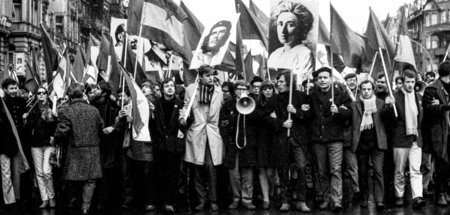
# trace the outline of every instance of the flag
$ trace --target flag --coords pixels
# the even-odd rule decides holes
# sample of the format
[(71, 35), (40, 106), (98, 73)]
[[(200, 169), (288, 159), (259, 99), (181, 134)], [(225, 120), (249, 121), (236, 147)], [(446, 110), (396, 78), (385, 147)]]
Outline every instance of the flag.
[(77, 83), (82, 83), (84, 79), (86, 67), (86, 58), (83, 50), (80, 44), (77, 48), (77, 52), (73, 65), (72, 72), (75, 79)]
[(204, 28), (203, 24), (199, 21), (197, 17), (187, 8), (183, 1), (180, 2), (180, 7), (183, 12), (187, 15), (187, 19), (188, 20), (183, 23), (184, 30), (188, 38), (190, 47), (193, 48), (197, 47), (198, 43), (199, 42), (203, 32)]
[(128, 13), (128, 24), (127, 22), (128, 33), (132, 35), (138, 35), (162, 44), (180, 55), (188, 62), (190, 62), (192, 57), (191, 48), (189, 43), (188, 36), (184, 31), (184, 23), (187, 19), (186, 13), (175, 3), (171, 0), (134, 0), (129, 2)]
[(256, 6), (252, 0), (250, 0), (249, 5), (249, 9), (251, 14), (252, 13), (256, 19), (259, 24), (260, 22), (260, 26), (261, 26), (264, 33), (264, 35), (269, 35), (269, 24), (270, 20), (265, 13)]
[[(365, 54), (366, 46), (364, 38), (353, 31), (349, 28), (345, 22), (337, 12), (334, 7), (330, 3), (331, 35), (330, 41), (331, 45), (331, 52), (341, 55), (346, 66), (353, 68), (360, 68), (362, 64)], [(324, 30), (322, 28), (320, 32)]]
[(102, 34), (99, 48), (99, 52), (97, 60), (97, 65), (98, 69), (100, 72), (100, 74), (105, 81), (109, 81), (109, 77), (108, 76), (110, 72), (110, 68), (111, 62), (110, 64), (111, 58), (111, 54), (110, 49), (111, 43), (105, 35), (106, 34)]
[(52, 82), (52, 86), (48, 86), (52, 89), (48, 91), (54, 91), (55, 94), (57, 98), (61, 98), (64, 97), (65, 91), (67, 87), (68, 87), (70, 83), (70, 79), (69, 70), (70, 62), (68, 62), (68, 55), (66, 50), (66, 57), (61, 58), (60, 62), (59, 62), (56, 74), (53, 81)]
[[(391, 60), (395, 55), (395, 50), (394, 46), (387, 33), (383, 26), (376, 16), (370, 7), (370, 14), (365, 34), (367, 38), (368, 46), (367, 52), (369, 53), (369, 56), (374, 56), (377, 51), (381, 48), (387, 72), (390, 76), (389, 79), (391, 80), (393, 75), (392, 68)], [(372, 73), (372, 76), (376, 81), (378, 73), (385, 71), (383, 70), (381, 58), (377, 58), (375, 63), (374, 70)], [(368, 60), (372, 62), (372, 59)]]
[(321, 17), (319, 17), (319, 29), (318, 40), (317, 42), (325, 45), (330, 46), (330, 34), (323, 21)]
[(401, 6), (401, 15), (398, 28), (398, 39), (397, 44), (396, 55), (394, 59), (399, 62), (402, 62), (407, 63), (413, 66), (416, 71), (417, 71), (414, 54), (410, 39), (408, 33), (406, 20), (405, 11), (405, 6)]
[(27, 69), (26, 68), (25, 83), (25, 88), (30, 92), (34, 94), (37, 90), (38, 89), (40, 84), (39, 83), (36, 76), (35, 75), (35, 69), (33, 68), (32, 67), (30, 62), (29, 61), (26, 63)]
[(135, 81), (131, 78), (129, 74), (123, 67), (119, 65), (119, 68), (124, 78), (130, 92), (132, 103), (132, 111), (133, 121), (132, 125), (133, 133), (133, 139), (137, 141), (141, 141), (150, 142), (151, 140), (149, 131), (149, 127), (150, 109), (147, 99)]
[(98, 76), (98, 71), (97, 64), (96, 64), (99, 53), (100, 47), (100, 41), (91, 35), (90, 35), (86, 56), (88, 64), (87, 65), (85, 75), (83, 81), (83, 83), (94, 84), (98, 83), (97, 82)]
[[(8, 122), (4, 122), (4, 127), (2, 127), (2, 132), (11, 132), (13, 133), (18, 151), (17, 161), (19, 170), (19, 173), (23, 173), (30, 169), (29, 164), (23, 150), (21, 141), (19, 135), (19, 133), (13, 119), (3, 99), (3, 98), (0, 97), (0, 103), (1, 101), (0, 108), (0, 118), (5, 121), (7, 121)], [(9, 131), (5, 131), (4, 129), (5, 128)]]
[[(143, 68), (141, 62), (145, 62), (142, 60), (140, 63), (138, 60), (137, 65), (135, 65), (137, 59), (137, 55), (139, 57), (140, 54), (136, 55), (132, 50), (130, 46), (128, 44), (127, 49), (127, 57), (125, 67), (127, 72), (128, 71), (131, 75), (132, 73), (132, 77), (135, 77), (135, 82), (139, 85), (141, 85), (146, 79), (147, 81), (147, 77)], [(138, 45), (138, 49), (141, 49), (141, 52), (143, 52), (143, 47)], [(152, 83), (157, 83), (156, 80), (150, 80), (154, 82)], [(134, 75), (135, 67), (136, 67), (136, 75)]]
[(268, 46), (268, 29), (266, 32), (266, 28), (263, 27), (263, 23), (260, 23), (253, 13), (250, 12), (250, 11), (241, 0), (236, 0), (237, 13), (241, 13), (240, 17), (239, 18), (239, 23), (241, 27), (242, 37), (242, 39), (254, 39), (261, 40), (263, 44), (267, 49)]
[[(243, 38), (242, 28), (241, 23), (242, 25), (241, 17), (243, 16), (240, 16), (237, 23), (236, 28), (236, 49), (235, 66), (236, 70), (234, 71), (238, 74), (242, 74), (242, 77), (243, 75), (245, 81), (249, 81), (246, 78), (245, 63), (244, 63), (242, 46), (243, 46), (242, 42)], [(235, 0), (235, 4), (237, 13), (246, 10), (241, 8), (245, 7), (245, 4), (244, 6), (241, 0)], [(244, 28), (246, 28), (245, 25)]]
[(41, 38), (43, 49), (43, 58), (45, 63), (46, 73), (46, 82), (50, 84), (53, 78), (53, 71), (57, 70), (59, 62), (60, 54), (58, 49), (55, 43), (53, 42), (48, 33), (44, 28), (42, 24), (40, 24), (41, 34)]
[(246, 74), (246, 80), (249, 81), (255, 76), (253, 70), (253, 60), (251, 52), (251, 50), (250, 50), (247, 55), (244, 61), (244, 63)]

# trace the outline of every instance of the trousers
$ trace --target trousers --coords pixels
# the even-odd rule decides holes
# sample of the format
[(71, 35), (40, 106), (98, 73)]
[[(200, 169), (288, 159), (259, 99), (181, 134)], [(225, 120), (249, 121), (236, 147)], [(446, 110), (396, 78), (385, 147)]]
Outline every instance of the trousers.
[(51, 153), (54, 151), (54, 147), (48, 146), (42, 147), (32, 147), (31, 152), (34, 164), (38, 186), (40, 192), (41, 200), (44, 201), (51, 199), (55, 197), (54, 187), (53, 186), (52, 167), (49, 161)]
[(413, 199), (418, 197), (422, 197), (423, 188), (422, 181), (422, 175), (420, 171), (421, 162), (422, 150), (415, 141), (411, 148), (393, 148), (393, 154), (395, 166), (395, 176), (394, 180), (395, 192), (396, 197), (401, 198), (404, 196), (404, 190), (405, 184), (404, 171), (407, 161), (409, 161), (410, 183), (411, 181), (412, 195)]

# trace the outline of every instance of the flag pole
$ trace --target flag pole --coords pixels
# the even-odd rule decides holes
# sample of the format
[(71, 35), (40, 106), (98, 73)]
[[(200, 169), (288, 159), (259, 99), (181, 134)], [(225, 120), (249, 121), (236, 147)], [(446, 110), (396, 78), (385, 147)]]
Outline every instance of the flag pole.
[[(142, 23), (144, 19), (145, 15), (144, 10), (142, 10), (141, 14), (141, 18), (139, 28), (139, 34), (138, 43), (138, 47), (141, 45), (143, 46), (142, 41), (141, 42), (142, 38), (141, 39), (142, 31)], [(136, 77), (136, 73), (138, 61), (138, 57), (140, 49), (138, 48), (137, 54), (136, 52), (136, 58), (134, 68), (133, 80), (134, 79), (135, 81)], [(143, 49), (142, 50), (143, 52)]]
[(446, 53), (444, 57), (442, 62), (446, 61), (446, 59), (447, 59), (450, 46), (450, 43), (446, 51)]
[(199, 75), (198, 72), (195, 80), (195, 84), (194, 91), (190, 99), (186, 112), (185, 112), (183, 117), (186, 122), (188, 117), (189, 117), (191, 109), (192, 109), (193, 103), (194, 101), (198, 90), (197, 90), (199, 83)]
[[(391, 84), (389, 82), (389, 78), (386, 67), (383, 55), (381, 48), (382, 47), (379, 47), (379, 51), (382, 62), (384, 73), (385, 73), (386, 81), (388, 88), (390, 96), (393, 97), (393, 93), (392, 91)], [(395, 117), (398, 117), (397, 109), (396, 108), (395, 103), (393, 103), (393, 105)]]
[[(289, 105), (292, 105), (293, 87), (293, 78), (294, 78), (293, 74), (293, 70), (291, 68), (290, 73), (290, 77), (289, 94)], [(290, 133), (291, 129), (288, 128), (287, 131), (287, 137), (290, 137)], [(288, 113), (288, 120), (291, 120), (291, 113)]]
[(377, 57), (379, 53), (377, 50), (373, 58), (372, 64), (370, 70), (369, 75), (367, 79), (370, 77), (371, 77), (375, 64)]
[(331, 103), (334, 104), (335, 104), (334, 101), (334, 85), (333, 70), (333, 54), (331, 50), (331, 46), (330, 48), (330, 60), (331, 72), (330, 76), (331, 74)]

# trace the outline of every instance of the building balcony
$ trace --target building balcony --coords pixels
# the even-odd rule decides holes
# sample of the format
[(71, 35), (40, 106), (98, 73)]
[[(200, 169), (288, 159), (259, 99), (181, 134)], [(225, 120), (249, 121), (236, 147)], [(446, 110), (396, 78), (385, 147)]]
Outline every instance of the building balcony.
[(447, 47), (438, 47), (440, 48), (433, 49), (429, 51), (431, 55), (438, 56), (444, 56), (447, 50)]

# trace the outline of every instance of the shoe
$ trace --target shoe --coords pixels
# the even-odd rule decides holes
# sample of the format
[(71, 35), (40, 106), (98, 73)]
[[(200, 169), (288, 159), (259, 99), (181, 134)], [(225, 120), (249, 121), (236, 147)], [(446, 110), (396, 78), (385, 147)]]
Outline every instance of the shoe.
[(124, 203), (126, 202), (122, 203), (121, 208), (124, 209), (129, 209), (130, 208), (130, 204), (128, 203)]
[(279, 210), (282, 212), (287, 212), (290, 210), (290, 206), (289, 203), (282, 203), (282, 205)]
[(71, 198), (67, 203), (67, 207), (70, 208), (75, 208), (76, 204), (76, 198)]
[(445, 194), (445, 198), (447, 202), (450, 202), (450, 195), (446, 193)]
[(248, 210), (255, 210), (256, 208), (256, 206), (250, 202), (251, 203), (242, 203), (241, 205), (247, 209)]
[(264, 201), (262, 205), (262, 209), (266, 210), (269, 209), (270, 206), (270, 202), (268, 201)]
[(199, 211), (203, 211), (204, 210), (204, 206), (205, 204), (206, 203), (202, 202), (194, 208), (196, 209), (194, 210)]
[(237, 209), (238, 205), (239, 205), (239, 201), (234, 200), (228, 207), (228, 209), (233, 210)]
[(319, 207), (321, 210), (326, 210), (329, 206), (329, 201), (326, 200), (320, 204)]
[(383, 202), (377, 202), (376, 205), (376, 209), (379, 210), (384, 210), (385, 206)]
[(105, 208), (104, 204), (100, 203), (99, 203), (96, 208), (98, 212), (99, 211), (103, 211)]
[(49, 201), (48, 200), (44, 200), (40, 206), (39, 205), (39, 209), (44, 209), (48, 207), (49, 205)]
[(82, 209), (81, 212), (81, 214), (85, 215), (89, 214), (89, 209)]
[(55, 208), (56, 206), (56, 202), (54, 198), (53, 198), (49, 200), (49, 207), (51, 208)]
[(404, 201), (403, 198), (401, 198), (397, 197), (395, 203), (396, 206), (400, 207), (404, 205)]
[(361, 207), (363, 208), (367, 208), (368, 206), (368, 201), (366, 200), (362, 200), (360, 204)]
[(356, 192), (353, 194), (352, 201), (354, 203), (359, 203), (357, 202), (361, 201), (361, 197), (362, 197), (360, 192)]
[(343, 208), (341, 204), (339, 203), (335, 203), (335, 204), (332, 210), (334, 213), (337, 213), (343, 210)]
[(437, 204), (440, 206), (446, 206), (448, 205), (448, 201), (447, 203), (445, 196), (447, 195), (443, 193), (440, 193), (437, 199)]
[(155, 206), (151, 204), (149, 204), (145, 206), (144, 211), (154, 211), (155, 210)]
[(426, 201), (421, 197), (418, 197), (414, 199), (413, 202), (413, 209), (417, 209), (416, 210), (420, 209), (426, 205)]
[(423, 190), (423, 194), (425, 197), (429, 197), (433, 195), (433, 192), (427, 189), (425, 189)]
[(298, 201), (296, 204), (296, 210), (298, 210), (302, 212), (307, 213), (311, 212), (311, 209), (307, 206), (306, 202), (302, 201)]
[(213, 211), (218, 211), (219, 209), (218, 205), (214, 202), (211, 202), (210, 205), (210, 209)]
[(165, 205), (164, 207), (164, 211), (170, 213), (174, 213), (175, 211), (173, 206), (171, 205)]

